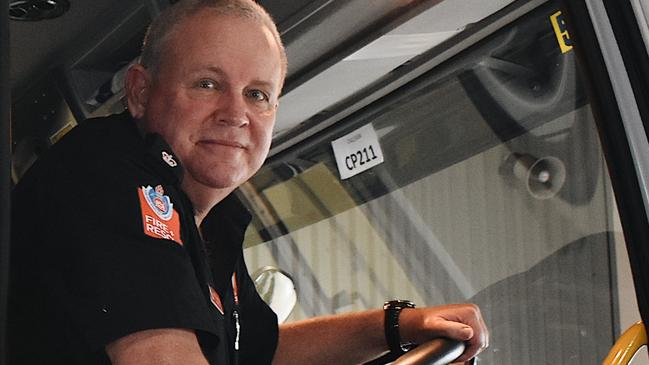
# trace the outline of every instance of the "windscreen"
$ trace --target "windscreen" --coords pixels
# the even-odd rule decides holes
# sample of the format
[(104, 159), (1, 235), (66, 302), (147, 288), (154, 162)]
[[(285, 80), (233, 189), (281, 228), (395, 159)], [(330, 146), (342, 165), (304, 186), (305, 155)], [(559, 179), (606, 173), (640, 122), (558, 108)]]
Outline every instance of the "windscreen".
[[(479, 356), (482, 364), (596, 364), (604, 358), (619, 331), (616, 259), (624, 258), (622, 232), (582, 70), (557, 5), (547, 4), (511, 23), (379, 101), (336, 124), (334, 129), (288, 150), (265, 167), (238, 193), (255, 212), (254, 223), (247, 232), (245, 258), (251, 270), (272, 265), (290, 274), (297, 290), (297, 303), (287, 320), (378, 307), (391, 298), (410, 299), (423, 306), (457, 302), (473, 302), (479, 304), (491, 332), (491, 347)], [(352, 135), (364, 127), (373, 130), (383, 161), (353, 176), (343, 178), (332, 142)]]

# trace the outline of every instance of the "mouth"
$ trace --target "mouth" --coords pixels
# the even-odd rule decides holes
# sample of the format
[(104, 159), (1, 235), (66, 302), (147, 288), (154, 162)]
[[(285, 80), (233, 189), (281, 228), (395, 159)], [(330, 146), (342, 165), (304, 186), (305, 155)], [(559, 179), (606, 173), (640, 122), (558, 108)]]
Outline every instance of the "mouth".
[(215, 139), (204, 139), (206, 140), (201, 140), (197, 143), (200, 145), (211, 146), (220, 146), (233, 148), (240, 149), (246, 149), (245, 145), (236, 141), (229, 140)]

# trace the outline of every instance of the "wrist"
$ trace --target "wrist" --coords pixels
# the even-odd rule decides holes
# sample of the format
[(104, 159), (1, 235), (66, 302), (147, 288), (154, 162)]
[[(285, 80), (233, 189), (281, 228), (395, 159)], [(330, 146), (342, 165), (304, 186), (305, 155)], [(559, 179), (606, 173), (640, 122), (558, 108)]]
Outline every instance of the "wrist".
[(411, 308), (415, 308), (415, 304), (408, 300), (392, 300), (384, 303), (384, 329), (385, 339), (389, 349), (392, 353), (399, 354), (407, 352), (413, 345), (413, 344), (403, 339), (402, 335), (400, 318), (402, 311)]

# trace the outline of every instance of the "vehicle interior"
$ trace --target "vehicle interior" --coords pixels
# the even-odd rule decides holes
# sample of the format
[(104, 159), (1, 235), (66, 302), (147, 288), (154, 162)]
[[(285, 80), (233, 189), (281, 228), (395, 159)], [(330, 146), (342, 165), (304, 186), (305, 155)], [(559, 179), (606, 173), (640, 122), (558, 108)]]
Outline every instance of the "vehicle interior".
[[(649, 149), (644, 125), (649, 121), (647, 55), (649, 3), (641, 1), (618, 2), (541, 0), (259, 0), (276, 21), (287, 51), (289, 65), (268, 161), (236, 194), (254, 215), (244, 243), (246, 261), (259, 292), (283, 321), (380, 307), (387, 298), (408, 298), (423, 306), (468, 301), (479, 305), (491, 332), (490, 347), (478, 356), (478, 364), (649, 364), (646, 348), (646, 331), (633, 326), (649, 316), (649, 222), (647, 218)], [(151, 19), (175, 0), (11, 0), (2, 29), (2, 162), (5, 184), (2, 191), (2, 319), (5, 315), (10, 190), (38, 157), (85, 119), (124, 111), (124, 72), (138, 57), (143, 36)], [(458, 354), (457, 346), (437, 345), (455, 356), (412, 355), (394, 364), (438, 364), (452, 362)], [(616, 76), (616, 64), (626, 70), (625, 78)], [(623, 355), (610, 354), (617, 340)]]

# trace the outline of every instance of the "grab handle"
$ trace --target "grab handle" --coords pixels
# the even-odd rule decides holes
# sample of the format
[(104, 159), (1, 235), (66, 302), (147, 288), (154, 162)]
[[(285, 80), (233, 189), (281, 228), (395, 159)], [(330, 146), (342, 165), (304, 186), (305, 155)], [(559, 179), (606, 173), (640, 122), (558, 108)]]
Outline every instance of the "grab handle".
[(419, 345), (398, 358), (392, 365), (447, 365), (459, 357), (465, 351), (465, 345), (463, 342), (451, 340), (443, 338), (438, 338)]
[(627, 365), (631, 360), (635, 354), (642, 346), (647, 345), (647, 334), (643, 323), (640, 321), (633, 325), (623, 333), (613, 346), (605, 360), (602, 363), (602, 365)]

